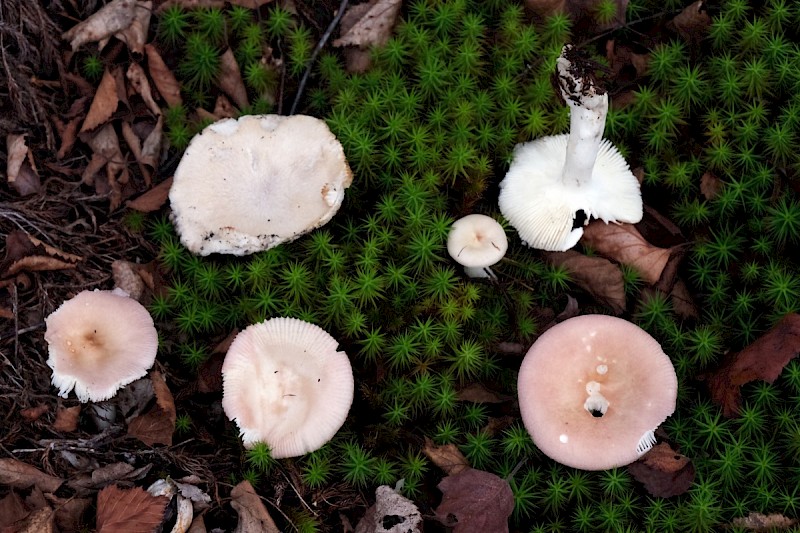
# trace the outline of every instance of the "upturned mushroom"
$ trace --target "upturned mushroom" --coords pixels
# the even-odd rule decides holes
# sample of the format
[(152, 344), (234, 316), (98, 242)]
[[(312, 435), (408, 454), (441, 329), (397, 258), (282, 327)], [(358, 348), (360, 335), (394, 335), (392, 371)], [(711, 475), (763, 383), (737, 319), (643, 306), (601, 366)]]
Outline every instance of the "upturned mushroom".
[(636, 325), (618, 318), (604, 315), (585, 315), (569, 319), (549, 329), (537, 339), (525, 356), (518, 375), (518, 394), (522, 419), (536, 446), (544, 453), (556, 461), (571, 467), (588, 470), (608, 469), (629, 464), (646, 452), (655, 442), (654, 431), (676, 408), (677, 380), (673, 365), (656, 340)]
[(175, 172), (169, 195), (173, 219), (182, 243), (192, 252), (199, 255), (218, 253), (244, 255), (267, 249), (292, 240), (328, 222), (338, 210), (353, 178), (341, 145), (323, 121), (309, 116), (254, 115), (219, 121), (207, 127), (192, 140)]
[(294, 457), (313, 451), (321, 447), (333, 437), (346, 420), (354, 395), (354, 380), (350, 363), (346, 353), (337, 350), (338, 342), (320, 327), (297, 319), (279, 317), (249, 326), (237, 335), (226, 354), (222, 367), (223, 383), (223, 408), (227, 416), (237, 424), (245, 447), (250, 448), (258, 442), (267, 443), (274, 458)]
[(458, 263), (464, 266), (465, 273), (469, 276), (475, 278), (496, 278), (490, 267), (500, 261), (504, 256), (508, 247), (508, 242), (503, 227), (495, 220), (488, 216), (480, 214), (471, 214), (456, 220), (452, 225), (448, 235), (447, 248), (449, 255)]
[(52, 384), (59, 388), (59, 395), (65, 398), (72, 389), (81, 402), (106, 400), (114, 396), (120, 388), (145, 375), (155, 361), (158, 345), (158, 336), (152, 319), (146, 308), (117, 288), (113, 291), (83, 291), (64, 303), (45, 320), (46, 327), (45, 338), (49, 346), (49, 356), (47, 363), (52, 370)]
[(500, 186), (499, 209), (529, 247), (551, 251), (564, 251), (574, 246), (583, 234), (582, 225), (575, 220), (579, 212), (583, 212), (587, 223), (592, 217), (607, 222), (635, 223), (641, 220), (643, 211), (639, 184), (625, 160), (611, 142), (602, 138), (608, 107), (608, 94), (598, 86), (587, 63), (571, 45), (565, 45), (557, 62), (557, 75), (562, 97), (570, 108), (570, 134), (545, 137), (516, 146), (510, 167)]

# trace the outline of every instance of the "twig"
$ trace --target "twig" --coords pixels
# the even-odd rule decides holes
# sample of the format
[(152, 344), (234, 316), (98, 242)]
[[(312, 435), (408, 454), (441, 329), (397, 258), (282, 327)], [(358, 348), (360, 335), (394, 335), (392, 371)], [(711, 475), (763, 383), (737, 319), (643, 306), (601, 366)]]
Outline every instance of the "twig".
[(289, 116), (294, 114), (300, 101), (317, 56), (325, 45), (330, 37), (334, 29), (339, 23), (348, 4), (349, 0), (341, 0), (339, 8), (335, 16), (331, 22), (315, 48), (308, 62), (306, 69), (298, 87), (293, 104), (290, 109)]

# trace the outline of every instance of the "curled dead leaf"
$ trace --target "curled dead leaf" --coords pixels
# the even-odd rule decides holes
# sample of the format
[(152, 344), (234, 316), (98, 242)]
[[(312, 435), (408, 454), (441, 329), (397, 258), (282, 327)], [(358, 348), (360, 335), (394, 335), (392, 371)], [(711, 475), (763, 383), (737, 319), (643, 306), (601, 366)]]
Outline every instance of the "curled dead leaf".
[(27, 145), (25, 139), (26, 134), (8, 134), (6, 139), (7, 153), (6, 169), (7, 181), (12, 188), (21, 196), (25, 196), (39, 192), (41, 188), (41, 183), (32, 154)]
[(119, 102), (116, 75), (106, 68), (91, 104), (87, 115), (79, 131), (81, 133), (93, 130), (99, 126), (106, 123), (117, 109)]
[(692, 485), (695, 474), (694, 466), (689, 458), (675, 451), (666, 443), (659, 443), (638, 460), (627, 467), (632, 476), (638, 481), (643, 484), (648, 493), (656, 497), (667, 498), (685, 493)]
[(162, 374), (156, 370), (149, 372), (156, 400), (156, 405), (148, 411), (133, 418), (128, 425), (128, 434), (139, 439), (146, 444), (152, 446), (156, 444), (172, 445), (172, 440), (177, 416), (173, 397)]
[(126, 206), (131, 209), (142, 212), (152, 212), (160, 209), (167, 203), (170, 188), (172, 183), (172, 177), (169, 177), (146, 192), (135, 199), (126, 202)]
[(231, 49), (227, 48), (220, 58), (220, 73), (218, 82), (220, 89), (227, 94), (240, 109), (249, 106), (247, 94), (238, 64)]
[(453, 444), (436, 445), (432, 440), (426, 437), (424, 446), (422, 451), (433, 463), (449, 475), (457, 474), (470, 467), (467, 460), (457, 447)]
[(62, 485), (63, 481), (59, 478), (47, 474), (32, 466), (12, 458), (0, 458), (0, 485), (7, 485), (15, 488), (24, 489), (34, 486), (39, 488), (44, 492), (54, 492)]
[(685, 40), (693, 44), (697, 44), (704, 39), (711, 24), (711, 18), (708, 13), (706, 7), (706, 2), (702, 0), (697, 0), (685, 8), (670, 22), (670, 26)]
[(783, 515), (775, 513), (767, 515), (756, 512), (752, 512), (746, 516), (736, 518), (732, 521), (732, 525), (738, 528), (743, 528), (749, 531), (760, 532), (770, 532), (786, 530), (798, 523), (798, 519), (789, 518)]
[(146, 44), (144, 48), (148, 61), (148, 71), (158, 91), (168, 106), (172, 107), (177, 106), (182, 104), (182, 99), (180, 93), (180, 86), (171, 70), (167, 66), (157, 49), (151, 44)]
[(137, 5), (136, 0), (114, 0), (104, 6), (95, 13), (63, 34), (64, 39), (69, 41), (73, 52), (84, 44), (104, 40), (118, 32), (127, 28), (131, 25), (136, 15)]
[(625, 292), (622, 272), (619, 267), (607, 259), (600, 257), (592, 257), (586, 256), (574, 250), (568, 250), (564, 252), (553, 252), (545, 253), (545, 257), (549, 264), (563, 267), (569, 272), (571, 279), (575, 282), (584, 290), (590, 294), (600, 303), (607, 306), (616, 314), (620, 314), (625, 308)]
[(761, 380), (773, 384), (787, 363), (800, 354), (800, 314), (793, 313), (785, 316), (771, 329), (739, 352), (728, 354), (723, 363), (717, 370), (706, 376), (712, 399), (716, 404), (721, 406), (724, 416), (731, 417), (738, 415), (741, 404), (741, 386), (752, 381)]
[(247, 481), (242, 481), (231, 490), (231, 505), (240, 517), (234, 533), (280, 533), (280, 532), (260, 498), (256, 493), (251, 484)]
[(54, 431), (68, 433), (76, 430), (78, 426), (79, 416), (80, 416), (81, 406), (77, 405), (78, 406), (68, 407), (59, 406), (52, 427)]
[(645, 240), (632, 224), (607, 224), (599, 220), (594, 220), (585, 227), (581, 242), (603, 256), (633, 267), (648, 284), (654, 284), (658, 282), (666, 266), (671, 254), (671, 249), (660, 248), (652, 245)]

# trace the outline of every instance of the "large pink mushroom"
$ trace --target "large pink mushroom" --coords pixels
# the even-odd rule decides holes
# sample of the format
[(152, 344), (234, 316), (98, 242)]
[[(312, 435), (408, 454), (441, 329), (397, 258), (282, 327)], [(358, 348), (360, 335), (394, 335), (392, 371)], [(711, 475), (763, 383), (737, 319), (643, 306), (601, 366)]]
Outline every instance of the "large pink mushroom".
[(527, 353), (519, 370), (518, 391), (522, 420), (537, 447), (554, 460), (571, 467), (588, 470), (608, 469), (629, 464), (646, 452), (655, 443), (654, 430), (675, 410), (677, 391), (677, 378), (671, 362), (656, 340), (636, 325), (618, 318), (604, 315), (585, 315), (569, 319), (553, 327), (540, 336)]

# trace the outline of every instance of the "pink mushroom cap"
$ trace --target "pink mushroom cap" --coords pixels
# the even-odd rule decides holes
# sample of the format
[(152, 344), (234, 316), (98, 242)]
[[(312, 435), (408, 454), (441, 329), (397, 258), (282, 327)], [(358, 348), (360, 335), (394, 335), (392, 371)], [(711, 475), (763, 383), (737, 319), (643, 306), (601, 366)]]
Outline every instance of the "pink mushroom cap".
[(59, 395), (65, 397), (73, 388), (80, 401), (101, 401), (113, 397), (120, 388), (145, 375), (154, 362), (158, 347), (158, 336), (152, 319), (147, 309), (122, 291), (86, 290), (66, 301), (45, 320), (46, 328), (45, 338), (49, 346), (49, 357), (47, 363), (53, 371), (52, 384), (59, 388)]
[(604, 315), (585, 315), (569, 319), (553, 327), (540, 336), (527, 352), (519, 371), (518, 390), (522, 420), (537, 447), (554, 460), (571, 467), (587, 470), (602, 470), (626, 465), (634, 461), (655, 443), (653, 432), (675, 409), (677, 393), (677, 380), (673, 365), (656, 340), (636, 325), (618, 318)]

